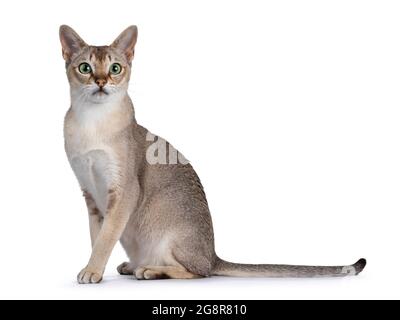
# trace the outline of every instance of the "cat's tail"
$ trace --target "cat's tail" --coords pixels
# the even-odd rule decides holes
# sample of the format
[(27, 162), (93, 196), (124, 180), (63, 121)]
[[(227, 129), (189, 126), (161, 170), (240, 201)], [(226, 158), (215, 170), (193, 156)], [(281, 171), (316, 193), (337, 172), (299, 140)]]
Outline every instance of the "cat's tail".
[(341, 277), (357, 275), (365, 268), (367, 262), (366, 259), (360, 259), (355, 264), (347, 266), (311, 266), (289, 265), (257, 264), (243, 264), (227, 262), (217, 257), (211, 275), (239, 277), (262, 277), (281, 278), (285, 277), (290, 278), (326, 277)]

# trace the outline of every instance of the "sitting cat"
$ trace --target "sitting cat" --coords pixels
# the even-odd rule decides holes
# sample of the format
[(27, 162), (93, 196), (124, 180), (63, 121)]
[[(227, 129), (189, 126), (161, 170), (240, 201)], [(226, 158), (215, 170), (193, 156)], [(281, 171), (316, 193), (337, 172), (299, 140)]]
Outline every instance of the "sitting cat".
[[(367, 261), (362, 259), (350, 266), (325, 266), (257, 265), (226, 262), (215, 254), (212, 223), (205, 194), (199, 179), (191, 165), (164, 140), (151, 134), (136, 122), (132, 102), (127, 93), (138, 30), (134, 25), (128, 28), (109, 46), (91, 46), (86, 44), (73, 29), (65, 25), (60, 27), (60, 37), (70, 88), (71, 106), (66, 115), (64, 130), (66, 154), (83, 191), (88, 210), (92, 248), (92, 253), (88, 264), (78, 275), (78, 283), (97, 283), (101, 281), (105, 267), (115, 244), (119, 239), (129, 258), (129, 262), (122, 263), (118, 268), (120, 274), (135, 275), (137, 279), (150, 279), (171, 278), (188, 279), (215, 275), (249, 277), (304, 277), (356, 275), (362, 271)], [(158, 148), (158, 158), (162, 155), (160, 150), (164, 150), (165, 159), (154, 161), (155, 154), (152, 150), (155, 140), (166, 148)]]

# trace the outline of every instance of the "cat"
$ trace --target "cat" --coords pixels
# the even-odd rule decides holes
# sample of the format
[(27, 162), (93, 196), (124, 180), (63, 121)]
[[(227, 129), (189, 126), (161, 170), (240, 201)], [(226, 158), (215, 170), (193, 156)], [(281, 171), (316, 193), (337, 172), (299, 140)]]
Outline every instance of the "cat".
[[(62, 25), (60, 29), (60, 38), (70, 89), (71, 105), (65, 117), (64, 127), (65, 149), (70, 164), (78, 180), (86, 202), (89, 218), (92, 253), (87, 266), (78, 274), (77, 281), (82, 284), (97, 283), (102, 280), (105, 267), (116, 242), (120, 241), (130, 261), (122, 263), (117, 269), (121, 275), (133, 275), (138, 279), (160, 279), (165, 278), (188, 279), (212, 276), (267, 277), (310, 277), (358, 275), (364, 268), (367, 260), (361, 259), (351, 266), (304, 266), (230, 263), (221, 259), (215, 254), (213, 228), (205, 193), (198, 177), (190, 163), (166, 141), (153, 135), (136, 122), (133, 105), (127, 92), (138, 33), (136, 26), (131, 26), (122, 32), (110, 46), (89, 46), (70, 26)], [(165, 147), (150, 153), (155, 144)], [(163, 155), (166, 161), (153, 161)]]

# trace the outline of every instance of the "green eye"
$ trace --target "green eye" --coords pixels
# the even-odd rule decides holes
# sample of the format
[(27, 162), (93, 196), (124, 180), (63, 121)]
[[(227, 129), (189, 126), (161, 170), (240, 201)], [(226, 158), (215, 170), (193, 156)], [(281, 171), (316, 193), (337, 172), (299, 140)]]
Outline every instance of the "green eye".
[(91, 72), (92, 70), (91, 66), (87, 63), (81, 63), (79, 66), (79, 72), (83, 74), (87, 74)]
[(122, 69), (121, 65), (117, 63), (115, 63), (110, 66), (110, 73), (116, 75), (121, 73)]

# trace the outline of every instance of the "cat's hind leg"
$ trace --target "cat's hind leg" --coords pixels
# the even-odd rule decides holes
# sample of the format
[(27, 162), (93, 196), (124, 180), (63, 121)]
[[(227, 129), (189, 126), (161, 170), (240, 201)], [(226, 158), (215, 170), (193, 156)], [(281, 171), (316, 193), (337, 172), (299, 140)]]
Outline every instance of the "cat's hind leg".
[(117, 271), (118, 271), (120, 275), (132, 275), (134, 274), (134, 270), (130, 262), (124, 262), (117, 267)]
[(135, 275), (138, 280), (145, 280), (166, 279), (188, 279), (201, 278), (202, 276), (189, 272), (185, 268), (177, 266), (146, 266), (144, 267), (140, 267), (135, 270)]

